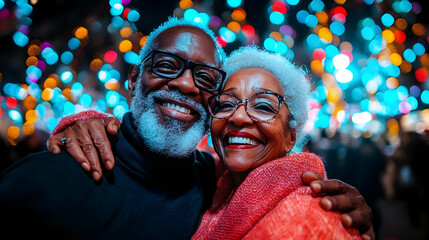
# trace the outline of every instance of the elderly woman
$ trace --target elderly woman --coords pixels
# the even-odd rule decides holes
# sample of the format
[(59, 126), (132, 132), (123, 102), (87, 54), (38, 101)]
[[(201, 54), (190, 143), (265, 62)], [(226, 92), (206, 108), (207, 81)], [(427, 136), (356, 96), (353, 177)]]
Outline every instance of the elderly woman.
[(309, 84), (304, 72), (293, 65), (284, 57), (250, 47), (244, 47), (232, 53), (225, 64), (224, 69), (229, 74), (221, 94), (211, 97), (209, 101), (209, 110), (213, 117), (211, 132), (215, 151), (228, 169), (219, 180), (212, 206), (204, 215), (194, 239), (239, 239), (243, 238), (256, 239), (350, 239), (360, 238), (357, 230), (347, 230), (342, 226), (339, 213), (324, 211), (319, 204), (319, 199), (311, 196), (311, 190), (303, 185), (300, 176), (306, 171), (312, 171), (326, 177), (322, 160), (313, 154), (307, 153), (292, 154), (291, 150), (297, 141), (301, 141), (303, 126), (307, 120)]

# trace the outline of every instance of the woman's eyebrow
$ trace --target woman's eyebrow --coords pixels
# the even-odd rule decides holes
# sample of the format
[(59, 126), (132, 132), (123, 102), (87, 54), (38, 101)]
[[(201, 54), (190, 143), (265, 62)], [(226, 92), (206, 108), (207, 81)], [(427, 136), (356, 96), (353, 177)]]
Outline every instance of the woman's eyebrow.
[(260, 90), (265, 91), (273, 92), (273, 90), (259, 87), (255, 87), (256, 92), (257, 91), (262, 91)]

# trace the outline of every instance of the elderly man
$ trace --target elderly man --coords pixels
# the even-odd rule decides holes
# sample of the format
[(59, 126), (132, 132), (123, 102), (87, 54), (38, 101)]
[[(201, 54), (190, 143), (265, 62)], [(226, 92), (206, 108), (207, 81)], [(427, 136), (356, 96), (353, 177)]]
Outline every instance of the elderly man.
[[(215, 186), (215, 167), (212, 155), (194, 149), (208, 129), (208, 117), (205, 107), (207, 99), (219, 86), (225, 75), (220, 69), (224, 56), (222, 49), (216, 44), (211, 30), (184, 21), (172, 18), (149, 35), (147, 44), (141, 51), (142, 62), (140, 66), (131, 66), (129, 77), (129, 90), (132, 97), (131, 113), (125, 114), (119, 130), (110, 140), (116, 167), (111, 163), (105, 165), (111, 171), (105, 171), (103, 178), (93, 172), (94, 182), (68, 153), (55, 154), (44, 152), (28, 156), (7, 169), (0, 177), (0, 215), (2, 232), (13, 233), (17, 236), (37, 236), (61, 238), (146, 239), (189, 239), (198, 227), (201, 215), (209, 206)], [(345, 207), (357, 211), (354, 204), (338, 204), (345, 198), (353, 201), (360, 198), (358, 193), (349, 190), (344, 194), (330, 197), (332, 210)], [(318, 191), (337, 185), (334, 190), (346, 189), (347, 185), (337, 181), (333, 184), (329, 182), (317, 181)], [(359, 226), (369, 226), (368, 216), (364, 219), (354, 218)], [(359, 214), (368, 212), (368, 207), (361, 203)], [(84, 169), (89, 167), (81, 162)]]

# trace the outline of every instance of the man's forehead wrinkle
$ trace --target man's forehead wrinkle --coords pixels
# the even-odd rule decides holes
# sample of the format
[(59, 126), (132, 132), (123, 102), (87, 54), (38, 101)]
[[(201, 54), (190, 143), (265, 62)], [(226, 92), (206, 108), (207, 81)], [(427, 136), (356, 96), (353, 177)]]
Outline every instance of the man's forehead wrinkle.
[[(198, 56), (198, 59), (194, 59), (194, 61), (218, 68), (221, 64), (220, 63), (218, 54), (216, 46), (212, 41), (209, 35), (208, 35), (203, 31), (197, 28), (188, 26), (178, 26), (166, 30), (160, 33), (155, 39), (153, 43), (153, 48), (157, 48), (161, 50), (165, 50), (186, 58), (186, 55), (193, 55)], [(213, 52), (205, 52), (209, 54), (209, 55), (198, 52), (202, 50), (197, 48), (202, 44), (207, 44), (206, 40), (212, 43)]]
[(203, 44), (211, 43), (214, 52), (210, 52), (210, 58), (213, 57), (215, 62), (206, 58), (207, 55), (196, 53), (201, 57), (200, 61), (196, 61), (214, 67), (222, 67), (221, 54), (216, 45), (208, 34), (201, 29), (197, 27), (191, 26), (174, 26), (176, 27), (169, 28), (163, 31), (156, 36), (154, 40), (151, 48), (153, 49), (157, 48), (158, 49), (169, 51), (170, 50), (166, 48), (173, 46), (176, 50), (170, 52), (180, 55), (187, 53), (190, 54), (194, 54), (195, 48), (200, 45)]

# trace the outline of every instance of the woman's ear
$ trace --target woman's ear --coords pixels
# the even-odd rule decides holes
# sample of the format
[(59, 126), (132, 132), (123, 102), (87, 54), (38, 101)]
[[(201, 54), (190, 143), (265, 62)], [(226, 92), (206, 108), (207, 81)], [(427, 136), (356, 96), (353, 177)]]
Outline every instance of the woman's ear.
[(128, 75), (128, 90), (130, 94), (131, 97), (134, 97), (135, 93), (134, 91), (137, 83), (138, 78), (140, 73), (140, 67), (139, 69), (138, 65), (132, 64), (130, 67), (130, 69)]
[(287, 141), (286, 142), (286, 147), (288, 154), (291, 151), (296, 142), (296, 132), (295, 128), (291, 128), (289, 127), (288, 131), (289, 135), (289, 139), (291, 140)]

